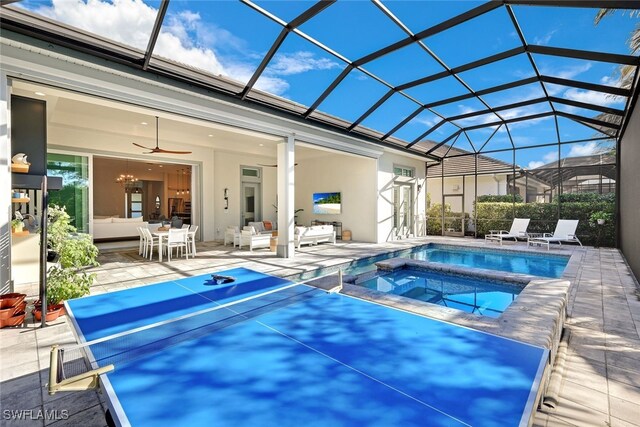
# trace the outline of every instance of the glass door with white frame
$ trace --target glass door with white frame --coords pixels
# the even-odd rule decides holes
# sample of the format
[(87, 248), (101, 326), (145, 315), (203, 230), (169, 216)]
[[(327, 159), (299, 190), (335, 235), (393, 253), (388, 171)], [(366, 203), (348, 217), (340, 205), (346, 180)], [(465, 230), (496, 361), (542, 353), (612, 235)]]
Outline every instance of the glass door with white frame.
[(395, 238), (405, 238), (413, 235), (413, 189), (411, 184), (394, 184), (393, 190), (394, 192), (394, 222)]

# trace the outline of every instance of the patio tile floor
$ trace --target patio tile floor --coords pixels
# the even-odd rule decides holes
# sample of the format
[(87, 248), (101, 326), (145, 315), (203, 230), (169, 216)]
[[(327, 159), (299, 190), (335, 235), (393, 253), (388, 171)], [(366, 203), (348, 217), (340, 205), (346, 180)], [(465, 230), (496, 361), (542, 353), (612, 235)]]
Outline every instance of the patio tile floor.
[[(536, 414), (534, 426), (640, 426), (640, 292), (621, 254), (615, 249), (599, 248), (585, 248), (582, 262), (570, 291), (566, 327), (570, 333), (567, 360), (557, 409), (543, 407)], [(31, 318), (22, 328), (0, 330), (0, 402), (3, 410), (26, 411), (21, 415), (36, 419), (8, 419), (0, 413), (2, 426), (59, 426), (74, 425), (99, 426), (106, 425), (104, 414), (105, 406), (97, 392), (48, 395), (46, 389), (50, 346), (55, 343), (61, 344), (76, 342), (64, 316), (40, 330)], [(345, 263), (351, 260), (427, 243), (426, 239), (410, 239), (378, 245), (353, 242), (302, 248), (293, 260), (278, 259), (271, 251), (259, 250), (252, 252), (235, 250), (213, 242), (198, 243), (198, 256), (194, 259), (165, 262), (149, 261), (137, 256), (137, 248), (104, 251), (100, 256), (101, 266), (94, 269), (98, 279), (90, 292), (95, 294), (241, 266), (281, 276), (287, 276)], [(37, 284), (19, 287), (17, 291), (27, 293), (32, 301), (37, 293)], [(461, 239), (431, 238), (427, 241), (460, 243), (480, 241)], [(576, 249), (562, 246), (567, 253)], [(53, 419), (45, 419), (44, 414), (53, 415)]]

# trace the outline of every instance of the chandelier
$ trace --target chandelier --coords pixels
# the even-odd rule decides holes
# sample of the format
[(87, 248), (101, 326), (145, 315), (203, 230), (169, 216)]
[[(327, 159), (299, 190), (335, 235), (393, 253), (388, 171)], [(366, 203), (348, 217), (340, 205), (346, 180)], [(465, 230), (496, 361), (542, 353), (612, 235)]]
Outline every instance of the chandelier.
[(129, 174), (121, 174), (116, 178), (116, 182), (120, 184), (124, 187), (126, 188), (133, 187), (138, 182), (138, 178), (135, 178), (133, 175)]
[(129, 175), (128, 164), (128, 160), (127, 158), (126, 165), (126, 173), (124, 174), (120, 174), (117, 178), (116, 176), (115, 182), (119, 184), (125, 188), (126, 189), (128, 189), (136, 186), (136, 184), (139, 180), (134, 175), (130, 174)]

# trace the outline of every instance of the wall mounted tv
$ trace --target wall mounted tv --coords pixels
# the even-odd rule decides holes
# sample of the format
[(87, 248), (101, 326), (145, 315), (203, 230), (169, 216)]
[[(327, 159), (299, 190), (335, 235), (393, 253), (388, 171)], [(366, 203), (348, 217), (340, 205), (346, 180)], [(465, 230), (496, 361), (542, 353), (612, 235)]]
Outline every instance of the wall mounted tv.
[(341, 192), (330, 192), (328, 193), (313, 193), (313, 214), (341, 214)]

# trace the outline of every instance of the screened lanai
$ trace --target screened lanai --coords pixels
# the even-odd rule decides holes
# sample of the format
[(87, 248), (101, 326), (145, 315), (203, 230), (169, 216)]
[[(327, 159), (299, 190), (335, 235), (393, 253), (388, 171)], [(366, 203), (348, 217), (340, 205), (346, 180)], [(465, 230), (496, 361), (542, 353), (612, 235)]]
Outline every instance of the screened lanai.
[[(357, 1), (222, 1), (190, 2), (174, 0), (66, 1), (2, 0), (2, 28), (108, 59), (153, 75), (169, 77), (210, 91), (211, 96), (318, 126), (426, 159), (428, 208), (425, 220), (434, 234), (481, 235), (482, 214), (476, 208), (480, 196), (503, 196), (499, 203), (511, 203), (511, 209), (502, 220), (507, 226), (523, 202), (544, 203), (540, 231), (563, 215), (563, 203), (578, 202), (562, 194), (593, 188), (592, 179), (616, 183), (616, 151), (637, 87), (639, 57), (629, 49), (629, 38), (637, 23), (638, 1), (426, 1), (407, 2)], [(583, 157), (582, 168), (598, 165), (598, 177), (586, 169), (576, 175), (565, 159)], [(601, 8), (616, 9), (596, 23)], [(575, 176), (586, 176), (583, 184), (576, 184)]]

